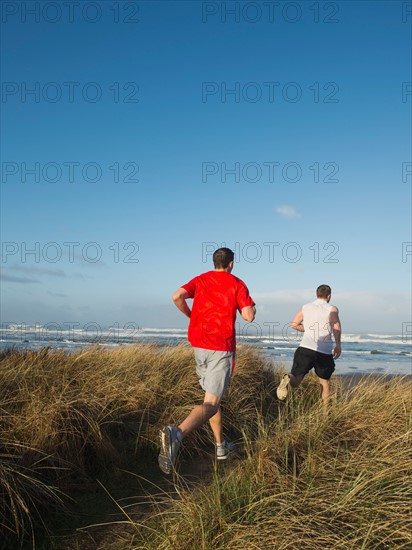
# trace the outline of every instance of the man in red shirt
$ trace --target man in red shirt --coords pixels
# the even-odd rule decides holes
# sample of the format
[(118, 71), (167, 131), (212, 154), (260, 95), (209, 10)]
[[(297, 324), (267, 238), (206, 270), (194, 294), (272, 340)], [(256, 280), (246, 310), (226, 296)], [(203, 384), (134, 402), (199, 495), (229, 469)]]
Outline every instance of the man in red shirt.
[[(235, 255), (229, 248), (219, 248), (213, 255), (213, 259), (215, 270), (199, 275), (177, 290), (173, 296), (173, 301), (180, 311), (190, 318), (188, 338), (195, 351), (196, 369), (200, 384), (205, 392), (203, 405), (197, 405), (178, 427), (167, 426), (160, 431), (161, 450), (159, 456), (159, 466), (167, 474), (172, 471), (182, 439), (209, 420), (216, 442), (216, 457), (223, 461), (234, 448), (233, 444), (223, 439), (222, 417), (220, 402), (228, 385), (234, 365), (236, 343), (235, 332), (235, 323), (237, 311), (241, 313), (242, 318), (250, 323), (254, 320), (256, 311), (255, 305), (245, 284), (239, 279), (231, 274)], [(192, 311), (188, 305), (186, 299), (193, 299)]]

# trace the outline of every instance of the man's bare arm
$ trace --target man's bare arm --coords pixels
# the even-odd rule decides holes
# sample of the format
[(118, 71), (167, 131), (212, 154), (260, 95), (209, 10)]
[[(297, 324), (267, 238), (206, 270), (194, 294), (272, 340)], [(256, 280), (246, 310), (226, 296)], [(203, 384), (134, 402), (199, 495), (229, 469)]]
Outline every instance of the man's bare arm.
[(249, 322), (253, 322), (256, 312), (256, 306), (247, 306), (243, 308), (242, 307), (241, 314), (242, 318), (246, 321)]
[(305, 331), (303, 323), (303, 313), (302, 308), (294, 317), (291, 322), (291, 327), (296, 330), (301, 332)]
[(182, 313), (184, 313), (189, 319), (191, 316), (191, 311), (186, 301), (189, 295), (187, 291), (183, 288), (179, 288), (173, 295), (172, 299), (175, 304)]
[(335, 342), (335, 346), (333, 354), (334, 359), (337, 359), (341, 354), (341, 325), (338, 312), (338, 310), (335, 306), (331, 311), (330, 319), (334, 336)]

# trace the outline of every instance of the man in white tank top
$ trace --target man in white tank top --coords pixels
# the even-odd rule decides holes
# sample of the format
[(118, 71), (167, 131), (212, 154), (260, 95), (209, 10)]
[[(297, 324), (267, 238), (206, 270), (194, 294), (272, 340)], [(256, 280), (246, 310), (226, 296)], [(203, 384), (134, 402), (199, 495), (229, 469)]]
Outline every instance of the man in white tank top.
[[(317, 298), (314, 302), (304, 305), (295, 316), (291, 322), (293, 328), (303, 333), (303, 338), (294, 356), (293, 364), (290, 375), (284, 375), (277, 391), (277, 395), (280, 400), (285, 400), (288, 393), (288, 386), (295, 387), (299, 386), (306, 374), (314, 367), (321, 386), (321, 394), (324, 404), (327, 404), (329, 397), (330, 378), (335, 369), (335, 360), (341, 355), (341, 327), (338, 309), (330, 304), (331, 290), (330, 286), (323, 284), (318, 287), (316, 292)], [(335, 345), (332, 339), (333, 334)]]

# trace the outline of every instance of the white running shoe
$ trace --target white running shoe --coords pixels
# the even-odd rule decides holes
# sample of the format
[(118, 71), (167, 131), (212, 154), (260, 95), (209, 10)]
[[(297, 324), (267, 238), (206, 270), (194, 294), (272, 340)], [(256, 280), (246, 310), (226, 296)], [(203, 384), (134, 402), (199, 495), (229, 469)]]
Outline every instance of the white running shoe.
[(179, 428), (167, 426), (160, 431), (160, 445), (161, 449), (159, 454), (158, 461), (160, 469), (166, 474), (170, 474), (174, 466), (181, 443), (178, 434)]
[(286, 398), (288, 394), (288, 387), (290, 384), (290, 380), (289, 375), (285, 374), (282, 379), (276, 391), (278, 399), (282, 401), (284, 401)]
[(216, 447), (216, 456), (217, 460), (226, 460), (227, 458), (231, 452), (235, 451), (236, 447), (235, 444), (229, 441), (223, 441), (221, 445), (217, 444)]

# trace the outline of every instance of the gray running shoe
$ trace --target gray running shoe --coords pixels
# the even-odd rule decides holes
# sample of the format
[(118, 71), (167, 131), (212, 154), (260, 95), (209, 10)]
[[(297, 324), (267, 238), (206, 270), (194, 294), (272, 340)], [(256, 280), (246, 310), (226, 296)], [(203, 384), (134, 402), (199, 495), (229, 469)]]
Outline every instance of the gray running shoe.
[(216, 456), (217, 460), (226, 460), (230, 453), (234, 451), (235, 451), (236, 447), (235, 444), (229, 441), (225, 441), (220, 445), (216, 445)]
[(290, 383), (290, 379), (288, 375), (286, 374), (285, 374), (282, 379), (276, 391), (278, 399), (284, 401), (286, 398), (288, 394), (288, 387)]
[(166, 474), (170, 474), (174, 466), (181, 443), (178, 437), (178, 428), (167, 426), (160, 431), (160, 448), (161, 448), (158, 459), (160, 469)]

